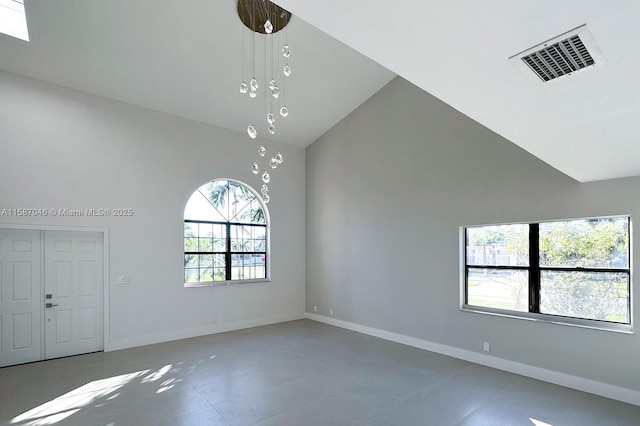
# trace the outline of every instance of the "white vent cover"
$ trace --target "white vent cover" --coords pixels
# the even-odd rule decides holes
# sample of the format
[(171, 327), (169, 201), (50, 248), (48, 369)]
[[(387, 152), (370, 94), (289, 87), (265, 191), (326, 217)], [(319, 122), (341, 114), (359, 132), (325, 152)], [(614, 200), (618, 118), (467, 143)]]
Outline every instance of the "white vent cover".
[(524, 66), (528, 73), (532, 72), (541, 80), (545, 82), (606, 62), (590, 31), (585, 24), (577, 28), (546, 41), (509, 58)]

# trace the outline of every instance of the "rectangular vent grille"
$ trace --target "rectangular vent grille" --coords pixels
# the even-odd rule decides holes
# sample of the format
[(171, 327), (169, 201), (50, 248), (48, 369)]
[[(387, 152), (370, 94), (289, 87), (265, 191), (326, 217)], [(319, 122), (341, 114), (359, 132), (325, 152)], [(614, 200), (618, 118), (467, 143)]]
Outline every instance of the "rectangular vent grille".
[(596, 63), (578, 35), (575, 35), (521, 58), (542, 81), (549, 81), (562, 76), (595, 64)]

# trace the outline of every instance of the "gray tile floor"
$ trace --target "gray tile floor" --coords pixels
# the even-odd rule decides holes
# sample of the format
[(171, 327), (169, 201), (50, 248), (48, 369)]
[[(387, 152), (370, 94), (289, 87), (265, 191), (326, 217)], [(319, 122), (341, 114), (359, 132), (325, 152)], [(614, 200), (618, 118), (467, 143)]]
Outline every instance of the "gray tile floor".
[(198, 425), (465, 425), (589, 426), (640, 425), (640, 407), (595, 396), (307, 320), (286, 323), (106, 353), (99, 353), (0, 369), (0, 423), (10, 425), (81, 425), (85, 426)]

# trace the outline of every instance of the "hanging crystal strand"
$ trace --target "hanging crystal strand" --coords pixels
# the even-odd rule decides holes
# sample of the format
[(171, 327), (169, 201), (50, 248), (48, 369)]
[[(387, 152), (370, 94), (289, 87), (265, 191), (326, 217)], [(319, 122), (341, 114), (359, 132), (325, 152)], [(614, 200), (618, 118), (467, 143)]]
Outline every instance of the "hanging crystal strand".
[[(280, 61), (279, 56), (277, 53), (277, 49), (281, 43), (278, 42), (273, 49), (274, 44), (272, 42), (272, 51), (273, 71), (276, 75), (276, 70), (280, 68)], [(276, 85), (272, 91), (272, 107), (277, 108), (276, 102), (274, 99), (278, 99), (279, 89)], [(277, 168), (279, 164), (275, 156), (273, 156), (268, 162), (268, 166), (273, 169)], [(276, 130), (274, 125), (270, 125), (268, 129), (269, 132), (272, 136), (272, 141), (275, 137)], [(268, 194), (263, 194), (263, 200), (265, 196), (268, 197)], [(284, 88), (284, 79), (282, 83)]]
[[(278, 34), (278, 37), (273, 41), (272, 46), (273, 75), (277, 76), (281, 65), (280, 58), (278, 54), (278, 50), (281, 42), (281, 34)], [(277, 101), (280, 90), (276, 85), (272, 91), (272, 104), (274, 105), (274, 109), (278, 108), (280, 102), (278, 99)], [(269, 161), (268, 165), (273, 169), (277, 168), (278, 164), (275, 162), (273, 156)], [(273, 139), (275, 139), (276, 130), (274, 127), (272, 135)], [(263, 194), (263, 200), (264, 196), (269, 197), (269, 194)], [(285, 81), (282, 81), (283, 86)]]
[[(254, 30), (252, 33), (251, 58), (251, 66), (252, 78), (250, 82), (251, 91), (250, 92), (250, 97), (255, 98), (257, 97), (257, 91), (259, 84), (256, 77), (258, 74), (256, 68), (256, 50), (255, 46), (256, 40), (256, 34)], [(257, 161), (252, 164), (251, 171), (256, 175), (260, 173), (260, 167)], [(250, 20), (254, 29), (255, 27), (255, 12), (254, 8), (250, 8)], [(260, 103), (256, 102), (253, 113), (259, 117), (260, 115)], [(263, 144), (264, 142), (264, 134), (260, 132)], [(257, 139), (258, 131), (254, 129)], [(259, 141), (257, 145), (262, 146)], [(262, 123), (258, 120), (258, 124)]]
[[(269, 83), (269, 87), (273, 96), (274, 91), (278, 91), (277, 77), (275, 71), (276, 66), (274, 59), (274, 36), (270, 34), (269, 39), (269, 49), (268, 49), (270, 61), (268, 71), (271, 75), (271, 79)], [(273, 113), (274, 107), (274, 98), (269, 98), (269, 107), (267, 117), (267, 130), (269, 133), (271, 144), (273, 147), (274, 135), (276, 132), (276, 121)], [(265, 172), (262, 177), (264, 183), (261, 192), (263, 201), (266, 205), (270, 200), (267, 184), (270, 182), (270, 177), (268, 172)], [(265, 157), (265, 169), (268, 163)], [(271, 10), (269, 10), (269, 16), (271, 16)], [(271, 3), (268, 7), (271, 8)]]
[[(275, 103), (272, 97), (270, 101), (269, 113), (267, 115), (267, 121), (268, 125), (267, 129), (270, 135), (274, 135), (276, 132), (276, 121), (275, 116), (273, 113), (275, 107)], [(274, 55), (274, 38), (272, 35), (269, 40), (269, 47), (270, 69), (271, 75), (275, 77), (276, 62)], [(273, 86), (271, 88), (272, 94), (273, 96), (274, 91), (278, 91), (277, 82), (272, 76)], [(271, 138), (273, 142), (273, 137)]]
[[(262, 142), (257, 150), (259, 157), (265, 157), (267, 150), (267, 136), (266, 131), (262, 131)], [(266, 103), (267, 99), (266, 92), (261, 104), (261, 109), (260, 113), (262, 121), (264, 119), (267, 108)], [(263, 52), (263, 56), (261, 61), (262, 65), (262, 69), (263, 79), (266, 74), (264, 70), (266, 66), (266, 54), (264, 51), (264, 46), (266, 45), (266, 41), (265, 41), (261, 50)], [(262, 163), (262, 158), (260, 160)]]
[(239, 28), (241, 29), (242, 45), (242, 79), (243, 79), (240, 85), (240, 93), (242, 94), (246, 94), (248, 90), (248, 86), (245, 81), (245, 60), (246, 56), (245, 43), (245, 34), (244, 25)]
[(288, 45), (288, 38), (287, 29), (285, 29), (285, 47), (283, 47), (283, 57), (286, 58), (285, 63), (283, 67), (283, 73), (285, 77), (289, 77), (291, 74), (291, 68), (288, 62), (288, 58), (290, 57), (290, 51)]
[[(269, 74), (268, 51), (268, 44), (271, 36), (269, 35), (264, 36), (263, 49), (263, 80), (266, 82)], [(265, 93), (264, 102), (264, 106), (263, 113), (262, 117), (266, 117), (268, 112), (270, 111), (270, 107), (268, 103), (268, 99)], [(265, 91), (266, 93), (266, 88)]]
[(290, 56), (290, 49), (288, 43), (288, 37), (287, 30), (285, 27), (285, 43), (281, 51), (284, 58), (289, 58)]
[(272, 78), (270, 86), (271, 92), (273, 98), (277, 98), (279, 94), (279, 89), (277, 81), (278, 81), (277, 76), (276, 69), (277, 65), (275, 60), (274, 49), (274, 37), (270, 37), (270, 47), (271, 67), (270, 67)]
[[(273, 77), (273, 62), (271, 54), (272, 46), (273, 35), (269, 37), (268, 44), (269, 48), (268, 49), (269, 52), (268, 59), (272, 59), (270, 64), (267, 60), (267, 65), (268, 71), (271, 76), (271, 78), (268, 84), (269, 89), (271, 90), (275, 87), (276, 83)], [(274, 125), (275, 121), (274, 116), (272, 112), (272, 108), (273, 102), (270, 102), (270, 105), (268, 109), (268, 113), (266, 115), (266, 121), (268, 126)]]
[[(260, 62), (259, 61), (258, 53), (260, 49), (256, 44), (260, 42), (257, 33), (252, 31), (251, 36), (251, 79), (249, 83), (249, 94), (250, 98), (254, 99), (257, 97), (258, 93), (260, 73), (259, 66)], [(253, 130), (249, 137), (258, 141), (258, 136), (263, 132), (259, 130), (261, 128), (260, 113), (260, 102), (256, 102), (252, 104), (251, 112), (254, 121), (258, 127), (257, 129), (252, 125)], [(261, 168), (258, 162), (254, 162), (251, 167), (252, 173), (258, 175), (260, 174)], [(255, 9), (251, 7), (251, 13), (250, 17), (253, 28), (255, 26), (257, 18)]]
[[(273, 62), (274, 70), (273, 68), (274, 75), (278, 75), (278, 71), (282, 68), (280, 56), (278, 53), (279, 46), (281, 45), (281, 35), (279, 34), (274, 44), (275, 46), (272, 50), (272, 54)], [(277, 99), (280, 92), (279, 88), (276, 86), (272, 91), (272, 103), (275, 109), (279, 105), (280, 101), (274, 101)], [(268, 164), (271, 169), (276, 169), (280, 163), (278, 161), (277, 156), (273, 156), (269, 161)], [(286, 84), (285, 79), (282, 79), (282, 89), (283, 101), (284, 99), (285, 90)], [(263, 200), (268, 203), (269, 197), (269, 193), (263, 193)], [(275, 138), (275, 127), (272, 134)]]
[[(258, 86), (257, 81), (255, 78), (255, 32), (252, 31), (251, 35), (250, 44), (250, 54), (251, 56), (250, 61), (251, 73), (252, 77), (249, 83), (249, 97), (254, 100), (257, 96), (257, 92)], [(255, 24), (255, 16), (253, 8), (251, 8), (249, 14), (250, 12), (250, 21), (253, 28)]]
[[(290, 52), (291, 51), (287, 50), (288, 55), (283, 55), (284, 59), (285, 58), (284, 62), (284, 66), (282, 67), (283, 73), (285, 77), (289, 77), (291, 74), (291, 68), (288, 62), (288, 58), (290, 57)], [(289, 40), (285, 41), (285, 46), (288, 46), (288, 41)]]
[[(289, 113), (288, 109), (286, 105), (286, 78), (284, 78), (283, 81), (282, 105), (283, 105), (280, 109), (280, 115), (283, 117), (287, 117)], [(288, 46), (288, 28), (284, 27), (285, 41), (285, 46)], [(284, 66), (288, 66), (288, 63), (287, 65)]]
[(278, 86), (276, 80), (274, 80), (275, 83), (271, 89), (271, 94), (273, 98), (277, 99), (280, 91)]
[[(255, 50), (254, 46), (255, 44), (255, 34), (251, 32), (249, 41), (250, 45), (249, 52), (250, 56), (249, 61), (252, 77), (248, 86), (243, 79), (240, 89), (241, 93), (245, 93), (249, 92), (249, 97), (253, 99), (257, 96), (256, 88), (254, 83), (255, 67), (255, 56), (254, 58)], [(252, 123), (247, 128), (247, 133), (251, 139), (256, 139), (258, 133)], [(251, 166), (251, 172), (257, 176), (260, 172), (260, 168), (258, 162), (254, 162)], [(253, 9), (249, 9), (250, 21), (253, 27), (254, 18)], [(244, 55), (245, 38), (243, 34), (243, 57)], [(254, 115), (253, 108), (249, 108), (250, 115)], [(244, 79), (244, 66), (245, 64), (243, 59), (243, 77)]]
[(270, 71), (271, 77), (270, 86), (270, 90), (274, 90), (272, 89), (277, 86), (277, 83), (275, 69), (274, 57), (273, 53), (274, 47), (274, 36), (270, 36), (270, 50), (269, 54), (271, 61)]
[[(263, 42), (261, 50), (262, 56), (261, 65), (262, 63), (262, 77), (263, 81), (267, 81), (267, 77), (269, 73), (268, 58), (268, 39), (269, 35), (262, 36)], [(269, 122), (268, 112), (270, 112), (269, 99), (267, 96), (266, 88), (265, 93), (263, 97), (261, 117), (264, 121), (266, 117), (267, 124), (263, 124), (263, 128), (268, 129)], [(258, 154), (261, 158), (266, 156), (268, 144), (268, 136), (266, 129), (263, 133), (263, 144), (258, 149)], [(270, 179), (269, 174), (265, 172), (268, 180)], [(263, 173), (262, 179), (266, 178)], [(264, 162), (265, 168), (268, 165)]]
[(250, 81), (250, 87), (251, 91), (254, 95), (250, 97), (254, 98), (256, 97), (259, 86), (258, 82), (255, 76), (256, 76), (255, 61), (255, 39), (256, 35), (254, 31), (252, 41), (253, 39), (252, 50), (252, 56), (253, 60), (252, 69), (252, 77)]
[(273, 31), (273, 25), (270, 19), (272, 15), (271, 12), (271, 6), (270, 2), (267, 2), (266, 7), (266, 16), (267, 16), (266, 20), (264, 24), (264, 29), (266, 34), (271, 34)]
[[(278, 37), (272, 37), (271, 42), (271, 48), (272, 70), (272, 74), (277, 81), (278, 57), (277, 53), (278, 45)], [(272, 106), (271, 111), (275, 111), (277, 114), (278, 102), (273, 99), (277, 99), (277, 96), (271, 98), (271, 104)], [(277, 84), (272, 91), (272, 97), (274, 92), (278, 93), (279, 91)], [(275, 126), (272, 133), (270, 134), (275, 135), (276, 131)], [(275, 113), (273, 125), (276, 125)], [(272, 140), (276, 138), (273, 136)]]
[[(257, 97), (257, 93), (258, 85), (257, 81), (255, 77), (256, 73), (255, 60), (255, 43), (256, 33), (252, 31), (251, 42), (251, 69), (252, 77), (249, 84), (250, 88), (249, 92), (249, 96), (253, 99)], [(251, 8), (251, 17), (250, 19), (253, 27), (255, 24), (255, 16)]]
[[(285, 96), (286, 98), (286, 78), (283, 78), (282, 81), (282, 87), (283, 87), (282, 91), (283, 101), (283, 105), (286, 105)], [(287, 37), (285, 36), (285, 43), (287, 43), (286, 39)], [(286, 60), (283, 59), (283, 63), (284, 61), (286, 64)], [(286, 68), (289, 65), (285, 65)], [(285, 34), (286, 34), (286, 28), (285, 30)], [(285, 113), (286, 111), (286, 106), (285, 108)]]

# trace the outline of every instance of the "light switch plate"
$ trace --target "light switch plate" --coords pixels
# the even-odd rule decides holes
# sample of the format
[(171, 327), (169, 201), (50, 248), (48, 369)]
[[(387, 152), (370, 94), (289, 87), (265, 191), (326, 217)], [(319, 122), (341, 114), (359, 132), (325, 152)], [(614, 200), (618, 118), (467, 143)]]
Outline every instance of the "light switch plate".
[(117, 282), (115, 282), (119, 285), (129, 285), (130, 283), (130, 277), (128, 276), (118, 276), (117, 278)]

